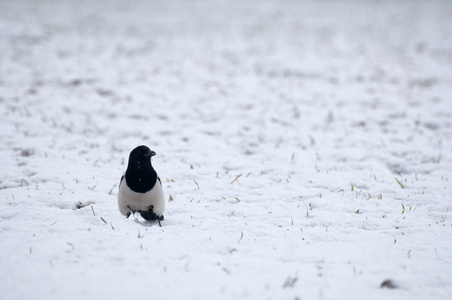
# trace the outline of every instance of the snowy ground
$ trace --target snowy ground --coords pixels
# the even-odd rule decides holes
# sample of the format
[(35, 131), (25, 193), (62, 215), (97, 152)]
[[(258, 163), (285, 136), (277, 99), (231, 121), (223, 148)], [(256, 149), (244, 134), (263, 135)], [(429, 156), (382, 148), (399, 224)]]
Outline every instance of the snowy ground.
[[(0, 299), (10, 299), (154, 299), (444, 299), (452, 294), (452, 17), (452, 1), (122, 1), (5, 1), (0, 1), (0, 189)], [(158, 153), (152, 161), (164, 184), (167, 207), (162, 228), (137, 216), (126, 219), (119, 213), (116, 200), (119, 180), (131, 149), (143, 143)], [(380, 288), (382, 281), (392, 279), (398, 289)]]

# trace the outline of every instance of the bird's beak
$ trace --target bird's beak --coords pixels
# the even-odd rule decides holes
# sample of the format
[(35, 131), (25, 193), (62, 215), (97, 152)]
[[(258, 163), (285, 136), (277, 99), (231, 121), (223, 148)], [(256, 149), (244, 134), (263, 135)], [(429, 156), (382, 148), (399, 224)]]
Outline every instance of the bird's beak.
[(151, 150), (150, 152), (146, 153), (146, 156), (149, 157), (155, 156), (157, 154), (155, 152)]

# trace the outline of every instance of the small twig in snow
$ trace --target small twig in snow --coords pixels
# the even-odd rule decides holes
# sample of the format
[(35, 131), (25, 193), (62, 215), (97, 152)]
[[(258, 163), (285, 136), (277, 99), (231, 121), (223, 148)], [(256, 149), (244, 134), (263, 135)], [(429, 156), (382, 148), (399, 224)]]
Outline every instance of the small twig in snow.
[(243, 175), (241, 174), (237, 175), (236, 178), (230, 183), (232, 184), (241, 176)]

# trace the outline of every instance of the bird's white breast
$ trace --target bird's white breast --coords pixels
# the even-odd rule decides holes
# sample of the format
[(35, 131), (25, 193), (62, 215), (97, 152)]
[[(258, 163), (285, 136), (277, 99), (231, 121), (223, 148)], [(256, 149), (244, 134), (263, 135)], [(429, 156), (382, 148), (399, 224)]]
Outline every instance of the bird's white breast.
[(152, 204), (153, 208), (153, 212), (158, 216), (162, 216), (165, 208), (165, 203), (163, 191), (161, 183), (157, 178), (156, 183), (152, 189), (145, 193), (138, 193), (133, 191), (127, 186), (125, 175), (120, 184), (118, 196), (118, 203), (119, 209), (122, 214), (126, 216), (130, 213), (130, 208), (134, 211), (147, 211)]

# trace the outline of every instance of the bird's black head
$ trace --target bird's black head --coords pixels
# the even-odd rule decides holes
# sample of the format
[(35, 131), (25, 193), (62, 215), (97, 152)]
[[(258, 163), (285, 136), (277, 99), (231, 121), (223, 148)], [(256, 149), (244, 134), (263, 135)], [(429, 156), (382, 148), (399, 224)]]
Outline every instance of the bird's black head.
[(152, 156), (156, 155), (156, 153), (148, 148), (147, 146), (142, 145), (137, 147), (130, 153), (129, 160), (129, 165), (142, 165), (144, 166), (150, 164), (150, 160)]

